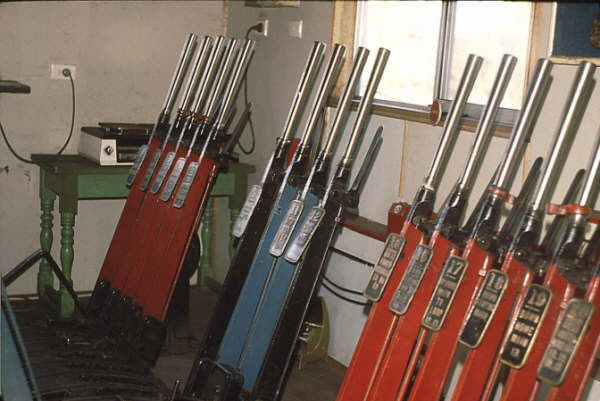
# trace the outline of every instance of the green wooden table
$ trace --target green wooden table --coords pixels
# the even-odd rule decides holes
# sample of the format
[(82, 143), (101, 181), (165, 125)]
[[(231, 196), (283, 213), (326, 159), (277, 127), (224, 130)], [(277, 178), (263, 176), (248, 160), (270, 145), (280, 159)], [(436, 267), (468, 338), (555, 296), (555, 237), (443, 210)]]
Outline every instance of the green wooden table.
[[(79, 200), (127, 198), (129, 190), (124, 184), (130, 166), (100, 166), (93, 162), (78, 155), (64, 155), (57, 157), (53, 155), (33, 154), (32, 159), (40, 168), (40, 182), (39, 193), (41, 204), (41, 226), (40, 241), (42, 249), (51, 251), (53, 239), (53, 216), (55, 200), (59, 197), (59, 207), (61, 230), (61, 246), (60, 259), (62, 270), (70, 281), (74, 255), (74, 235), (75, 217)], [(239, 163), (231, 163), (228, 172), (220, 174), (211, 193), (211, 197), (229, 197), (231, 223), (235, 221), (244, 202), (248, 185), (247, 175), (255, 172), (255, 166)], [(37, 288), (39, 296), (56, 303), (61, 317), (70, 317), (75, 306), (65, 289), (61, 287), (58, 291), (54, 290), (54, 281), (50, 267), (44, 259), (40, 264), (37, 281)], [(212, 234), (213, 202), (209, 199), (203, 220), (201, 238), (204, 250), (198, 272), (201, 286), (205, 277), (212, 275), (210, 245)]]

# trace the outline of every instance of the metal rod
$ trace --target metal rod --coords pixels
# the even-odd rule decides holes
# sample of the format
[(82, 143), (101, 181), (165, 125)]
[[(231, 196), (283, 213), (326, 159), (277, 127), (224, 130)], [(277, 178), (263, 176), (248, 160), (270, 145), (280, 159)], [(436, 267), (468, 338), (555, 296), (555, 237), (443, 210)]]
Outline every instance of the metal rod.
[(287, 152), (287, 146), (279, 146), (290, 140), (294, 133), (298, 123), (300, 112), (303, 108), (309, 93), (313, 82), (319, 68), (325, 46), (324, 42), (315, 41), (302, 74), (291, 104), (290, 108), (276, 151), (271, 154), (261, 178), (260, 184), (261, 188), (266, 181), (271, 171), (272, 166), (275, 160), (287, 156), (282, 152)]
[(44, 259), (48, 262), (52, 270), (73, 300), (75, 307), (81, 312), (83, 316), (87, 316), (87, 311), (81, 305), (78, 297), (74, 290), (71, 282), (66, 277), (49, 252), (41, 249), (36, 251), (25, 259), (14, 268), (1, 277), (5, 286), (9, 286), (13, 282), (20, 277), (39, 261), (39, 260)]
[(572, 140), (586, 100), (588, 94), (592, 87), (595, 64), (584, 61), (579, 64), (574, 82), (568, 97), (558, 130), (555, 135), (554, 139), (544, 166), (541, 178), (534, 193), (531, 208), (535, 211), (542, 210), (547, 202), (551, 190), (557, 178), (559, 169), (562, 165), (567, 155), (567, 150)]
[(228, 44), (225, 51), (218, 76), (215, 79), (209, 98), (203, 108), (202, 115), (210, 119), (214, 118), (216, 114), (221, 96), (227, 82), (227, 78), (235, 60), (235, 53), (238, 41), (237, 39), (233, 39)]
[(481, 66), (483, 59), (479, 56), (470, 54), (465, 67), (454, 99), (445, 121), (441, 138), (427, 175), (424, 181), (424, 187), (434, 191), (436, 190), (438, 185), (440, 172), (444, 168), (448, 158), (448, 149), (453, 142), (457, 134), (460, 121), (467, 99), (471, 91)]
[(225, 93), (221, 108), (217, 117), (215, 126), (220, 130), (224, 126), (231, 108), (235, 102), (235, 101), (248, 66), (254, 52), (256, 41), (248, 39), (245, 42), (242, 48), (238, 59)]
[(597, 138), (593, 154), (592, 154), (587, 168), (583, 186), (578, 202), (578, 204), (593, 208), (595, 204), (598, 193), (598, 186), (600, 182), (600, 134), (597, 134)]
[(485, 144), (489, 141), (495, 118), (515, 67), (517, 60), (516, 56), (505, 54), (502, 59), (500, 66), (496, 75), (488, 101), (483, 111), (477, 127), (475, 137), (467, 163), (458, 182), (459, 191), (470, 191), (475, 173), (479, 168), (483, 157)]
[(444, 98), (443, 88), (445, 83), (449, 82), (448, 76), (449, 74), (449, 68), (443, 67), (451, 65), (452, 49), (453, 44), (456, 9), (456, 5), (454, 2), (442, 1), (439, 35), (438, 33), (438, 44), (436, 60), (436, 71), (434, 81), (434, 91), (433, 95), (434, 99), (440, 99)]
[(370, 114), (373, 101), (376, 92), (384, 72), (390, 53), (389, 49), (379, 48), (364, 94), (361, 99), (360, 103), (358, 107), (357, 116), (349, 141), (347, 148), (342, 160), (343, 165), (347, 167), (350, 166), (354, 158), (357, 146), (360, 141), (365, 125)]
[(174, 74), (171, 81), (165, 100), (163, 107), (163, 114), (169, 115), (172, 109), (185, 75), (188, 66), (195, 47), (197, 36), (192, 33), (188, 34), (183, 48)]
[(382, 135), (383, 131), (383, 126), (379, 126), (376, 132), (366, 153), (361, 166), (357, 174), (351, 187), (349, 192), (359, 193), (366, 182), (367, 176), (373, 164), (381, 146), (383, 141)]
[(193, 113), (199, 113), (207, 98), (210, 90), (213, 79), (219, 68), (219, 61), (223, 52), (227, 38), (219, 35), (215, 40), (212, 50), (209, 56), (203, 73), (192, 109)]
[(189, 110), (195, 93), (201, 80), (202, 74), (206, 60), (209, 54), (210, 46), (212, 40), (210, 36), (205, 36), (200, 44), (194, 62), (192, 71), (189, 77), (183, 94), (181, 100), (179, 108), (181, 110)]
[[(317, 94), (314, 100), (307, 124), (299, 145), (294, 154), (294, 160), (288, 167), (278, 193), (276, 203), (278, 203), (286, 187), (289, 178), (294, 168), (294, 164), (301, 159), (311, 143), (316, 126), (319, 120), (320, 112), (323, 107), (336, 82), (344, 62), (345, 46), (338, 44), (334, 44), (328, 64), (321, 80)], [(309, 174), (309, 177), (306, 182), (300, 199), (304, 200), (314, 173), (314, 167)]]
[(180, 379), (176, 379), (173, 386), (170, 397), (169, 396), (169, 401), (175, 401), (181, 382), (181, 380)]
[(500, 189), (506, 190), (512, 181), (516, 172), (524, 147), (524, 143), (529, 141), (532, 132), (533, 122), (539, 113), (546, 89), (549, 83), (549, 78), (553, 65), (551, 61), (547, 59), (538, 59), (534, 74), (528, 86), (525, 98), (510, 137), (509, 143), (506, 149), (501, 162), (499, 171), (492, 185)]
[(311, 143), (313, 134), (316, 126), (319, 120), (320, 111), (325, 105), (325, 103), (331, 92), (336, 82), (344, 62), (344, 58), (346, 47), (340, 44), (334, 44), (328, 65), (327, 66), (322, 78), (317, 95), (314, 100), (310, 115), (300, 144), (301, 150), (306, 148)]
[(325, 47), (324, 43), (319, 41), (315, 41), (305, 67), (293, 99), (291, 107), (287, 118), (284, 127), (281, 137), (284, 142), (291, 140), (295, 131), (311, 88), (319, 69)]
[(345, 120), (354, 95), (356, 86), (358, 83), (363, 69), (369, 54), (369, 50), (363, 47), (359, 47), (352, 66), (349, 77), (346, 83), (337, 105), (337, 113), (335, 117), (325, 144), (323, 150), (323, 155), (328, 155), (332, 154), (336, 138)]

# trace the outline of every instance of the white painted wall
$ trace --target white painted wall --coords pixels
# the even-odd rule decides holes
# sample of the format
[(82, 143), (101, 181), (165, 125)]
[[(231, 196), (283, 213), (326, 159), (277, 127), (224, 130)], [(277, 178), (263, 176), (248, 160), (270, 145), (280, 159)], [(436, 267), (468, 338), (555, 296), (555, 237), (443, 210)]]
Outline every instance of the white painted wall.
[[(19, 153), (27, 157), (32, 153), (49, 153), (57, 151), (65, 140), (70, 121), (71, 109), (69, 81), (50, 80), (50, 63), (73, 64), (77, 67), (76, 91), (76, 118), (73, 138), (65, 153), (77, 153), (81, 125), (95, 125), (98, 121), (153, 122), (161, 106), (186, 34), (190, 32), (214, 35), (223, 33), (223, 2), (219, 1), (135, 1), (131, 2), (109, 1), (80, 2), (45, 1), (0, 3), (0, 79), (18, 80), (31, 86), (32, 93), (28, 95), (0, 94), (0, 119), (13, 145)], [(0, 147), (0, 168), (8, 167), (0, 173), (0, 272), (5, 272), (34, 250), (39, 248), (40, 207), (38, 197), (38, 168), (15, 160), (3, 143)], [(77, 290), (91, 289), (97, 277), (124, 201), (120, 200), (80, 201), (75, 229), (75, 257), (73, 271), (74, 284)], [(36, 272), (32, 271), (11, 286), (12, 293), (35, 293)], [(56, 205), (53, 254), (58, 258), (60, 224)]]
[[(330, 42), (332, 7), (331, 2), (301, 2), (300, 7), (291, 9), (258, 9), (244, 7), (241, 2), (230, 2), (228, 28), (230, 33), (240, 35), (258, 19), (268, 18), (270, 25), (269, 37), (259, 39), (253, 65), (250, 71), (250, 99), (255, 102), (254, 118), (256, 122), (258, 149), (249, 159), (262, 171), (282, 123), (305, 58), (314, 39)], [(374, 116), (371, 120), (361, 154), (365, 151), (367, 141), (379, 125), (385, 125), (383, 147), (361, 198), (360, 213), (364, 216), (386, 224), (388, 206), (393, 202), (400, 200), (410, 202), (424, 176), (442, 128), (423, 124)], [(529, 149), (513, 185), (513, 191), (517, 191), (528, 167), (537, 156), (545, 156), (558, 125), (562, 110), (576, 67), (557, 64), (552, 71), (553, 83), (535, 129)], [(326, 298), (331, 323), (330, 356), (348, 365), (366, 318), (363, 308), (340, 300), (322, 288), (321, 294)], [(560, 201), (576, 169), (586, 166), (600, 123), (600, 89), (596, 87), (566, 165), (564, 173), (552, 198), (556, 202)], [(369, 268), (337, 254), (332, 254), (327, 267), (327, 275), (339, 284), (359, 290), (363, 289), (369, 274)], [(459, 138), (440, 187), (437, 207), (443, 202), (459, 174), (470, 148), (473, 134), (464, 131)], [(372, 262), (376, 259), (382, 247), (381, 243), (344, 229), (336, 241), (335, 246)], [(480, 196), (502, 156), (507, 139), (493, 138), (473, 190), (474, 200)], [(303, 20), (306, 34), (302, 40), (287, 37), (287, 23), (292, 20)]]

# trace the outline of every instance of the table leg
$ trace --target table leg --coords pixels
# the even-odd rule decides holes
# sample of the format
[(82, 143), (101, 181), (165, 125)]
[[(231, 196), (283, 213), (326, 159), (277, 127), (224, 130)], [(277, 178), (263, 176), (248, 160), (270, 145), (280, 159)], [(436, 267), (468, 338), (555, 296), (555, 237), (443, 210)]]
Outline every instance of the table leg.
[(212, 198), (208, 198), (207, 203), (202, 222), (201, 237), (200, 237), (202, 245), (202, 253), (200, 261), (200, 266), (198, 272), (198, 284), (202, 290), (206, 289), (205, 280), (208, 277), (213, 277), (213, 273), (211, 265), (211, 238), (213, 234), (212, 231), (212, 222), (214, 211), (214, 202)]
[[(71, 274), (74, 256), (74, 228), (75, 213), (63, 211), (61, 214), (61, 251), (60, 255), (62, 268), (63, 272), (67, 279), (72, 283)], [(60, 299), (59, 312), (61, 317), (66, 318), (71, 316), (74, 310), (74, 303), (66, 289), (61, 284), (59, 298)]]
[[(53, 240), (53, 218), (54, 202), (56, 198), (56, 194), (46, 187), (46, 174), (44, 170), (40, 168), (40, 188), (39, 193), (41, 204), (41, 222), (40, 243), (43, 250), (50, 252)], [(45, 297), (47, 287), (53, 287), (54, 279), (49, 263), (44, 259), (42, 259), (39, 266), (37, 281), (37, 292), (40, 297)]]

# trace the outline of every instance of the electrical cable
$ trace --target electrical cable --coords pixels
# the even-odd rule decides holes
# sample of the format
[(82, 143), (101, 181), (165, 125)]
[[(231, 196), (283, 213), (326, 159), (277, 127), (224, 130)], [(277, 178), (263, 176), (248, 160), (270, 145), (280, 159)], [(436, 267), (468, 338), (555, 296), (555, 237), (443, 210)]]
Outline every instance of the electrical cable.
[(323, 282), (322, 281), (321, 285), (330, 292), (334, 295), (341, 299), (350, 303), (362, 306), (366, 306), (370, 304), (369, 302), (362, 302), (351, 299), (341, 294), (340, 294), (328, 286)]
[[(75, 111), (75, 93), (74, 82), (71, 74), (69, 70), (65, 69), (62, 74), (68, 77), (71, 85), (72, 104), (71, 123), (69, 133), (65, 142), (59, 150), (54, 156), (56, 157), (61, 155), (68, 145), (72, 137), (74, 127)], [(14, 157), (23, 162), (29, 164), (37, 164), (31, 160), (26, 158), (19, 155), (11, 145), (9, 141), (0, 120), (0, 132), (9, 150), (13, 155)]]
[[(71, 85), (72, 105), (71, 122), (70, 131), (68, 136), (64, 144), (57, 153), (57, 156), (61, 155), (68, 145), (72, 137), (74, 125), (75, 113), (75, 93), (74, 82), (72, 78), (71, 72), (69, 70), (65, 70), (68, 71), (67, 75), (69, 79)], [(65, 71), (63, 71), (64, 75)]]
[(354, 290), (349, 289), (337, 284), (330, 279), (324, 274), (322, 274), (323, 279), (336, 288), (342, 291), (361, 296), (363, 295), (362, 292)]
[[(248, 155), (254, 152), (256, 144), (256, 137), (255, 130), (251, 114), (249, 117), (248, 124), (250, 128), (251, 138), (252, 142), (249, 148), (245, 149), (239, 139), (237, 144), (241, 151), (246, 155)], [(244, 88), (243, 89), (245, 106), (249, 104), (248, 97), (248, 86), (247, 79), (249, 67), (245, 71), (243, 83)], [(262, 24), (260, 23), (249, 27), (245, 35), (245, 39), (249, 39), (249, 36), (252, 31), (260, 32)]]
[(32, 160), (28, 159), (25, 158), (19, 155), (12, 147), (8, 140), (0, 120), (0, 132), (9, 150), (13, 155), (14, 157), (23, 162), (29, 164), (35, 164)]
[[(322, 279), (337, 289), (341, 291), (360, 296), (364, 297), (362, 292), (346, 288), (334, 282), (325, 275), (325, 273), (321, 273)], [(351, 299), (341, 294), (334, 290), (323, 282), (320, 283), (330, 292), (334, 295), (348, 302), (362, 306), (366, 306), (370, 304), (370, 302), (362, 302)], [(351, 259), (367, 265), (373, 266), (372, 264), (364, 260), (339, 249), (334, 247), (329, 247), (329, 249), (333, 251), (341, 254)]]

